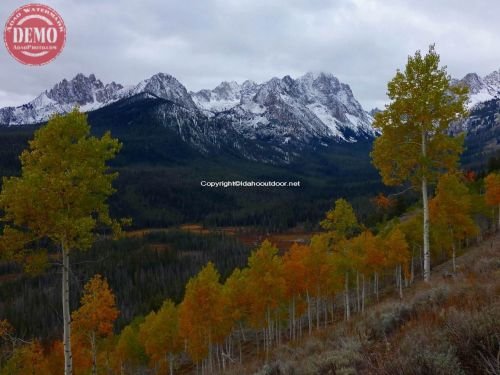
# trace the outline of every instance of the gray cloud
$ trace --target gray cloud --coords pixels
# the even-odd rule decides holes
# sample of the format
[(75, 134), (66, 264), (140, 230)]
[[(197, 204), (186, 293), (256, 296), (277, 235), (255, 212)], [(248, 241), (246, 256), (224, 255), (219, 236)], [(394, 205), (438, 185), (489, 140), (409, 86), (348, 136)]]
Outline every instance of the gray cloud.
[[(214, 87), (222, 80), (246, 80), (264, 81), (274, 76), (301, 75), (307, 71), (330, 71), (349, 85), (364, 107), (382, 106), (385, 101), (386, 84), (398, 67), (404, 66), (408, 54), (434, 43), (451, 75), (459, 78), (472, 70), (483, 75), (500, 68), (500, 28), (497, 18), (500, 8), (498, 1), (475, 0), (418, 1), (406, 0), (224, 0), (185, 1), (177, 0), (85, 0), (46, 0), (46, 4), (55, 8), (63, 17), (69, 30), (65, 51), (52, 63), (42, 67), (26, 67), (11, 59), (4, 47), (0, 48), (0, 106), (20, 104), (64, 78), (70, 78), (80, 72), (93, 73), (102, 80), (133, 84), (160, 71), (174, 75), (191, 90)], [(16, 0), (3, 0), (0, 12), (0, 20), (5, 20), (20, 3)]]

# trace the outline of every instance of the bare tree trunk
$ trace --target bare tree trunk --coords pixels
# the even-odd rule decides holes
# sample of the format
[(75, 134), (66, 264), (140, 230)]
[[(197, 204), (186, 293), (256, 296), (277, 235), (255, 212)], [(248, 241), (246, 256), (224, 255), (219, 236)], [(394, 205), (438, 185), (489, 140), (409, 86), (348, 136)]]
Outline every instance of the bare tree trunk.
[(365, 276), (366, 275), (362, 274), (362, 300), (361, 309), (362, 313), (364, 313), (365, 307)]
[(309, 335), (311, 335), (312, 331), (312, 324), (311, 309), (311, 305), (310, 296), (308, 291), (306, 291), (307, 302), (308, 306), (308, 319), (309, 331)]
[(169, 353), (168, 357), (169, 367), (169, 371), (170, 375), (173, 375), (174, 373), (174, 357), (172, 353)]
[(412, 250), (411, 265), (410, 282), (410, 284), (412, 284), (414, 280), (414, 254), (413, 256), (414, 252), (414, 247)]
[(359, 271), (356, 271), (356, 285), (357, 301), (357, 305), (356, 303), (357, 308), (356, 312), (359, 313), (360, 311), (360, 284), (359, 275)]
[(498, 220), (497, 225), (498, 223), (498, 229), (496, 230), (500, 229), (500, 204), (499, 202), (498, 209)]
[(64, 357), (64, 375), (72, 375), (73, 373), (71, 342), (71, 321), (69, 299), (69, 273), (70, 269), (69, 254), (69, 249), (66, 249), (64, 245), (61, 246), (63, 262), (62, 271), (62, 294), (63, 316), (63, 335)]
[(96, 337), (95, 332), (91, 332), (90, 337), (91, 344), (92, 358), (92, 375), (97, 375), (97, 356)]
[(317, 291), (317, 295), (315, 300), (316, 304), (316, 329), (319, 330), (320, 328), (320, 289), (318, 286)]
[[(422, 179), (422, 188), (423, 210), (423, 235), (424, 257), (424, 282), (430, 282), (431, 280), (430, 250), (429, 235), (429, 206), (428, 202), (427, 179), (424, 171)], [(422, 130), (422, 142), (421, 146), (422, 150), (422, 157), (425, 158), (426, 156), (426, 137), (425, 130)]]
[(453, 269), (453, 273), (456, 273), (456, 250), (454, 240), (452, 243), (452, 261)]
[(423, 227), (424, 263), (424, 282), (430, 282), (431, 271), (430, 258), (429, 230), (429, 207), (428, 202), (427, 181), (425, 177), (422, 180), (422, 186), (423, 208), (424, 212)]
[(398, 267), (399, 289), (399, 293), (400, 299), (403, 299), (403, 290), (402, 273), (402, 267), (400, 264)]
[(349, 283), (348, 272), (346, 272), (345, 277), (345, 314), (346, 320), (349, 320), (350, 318), (350, 310), (349, 291)]

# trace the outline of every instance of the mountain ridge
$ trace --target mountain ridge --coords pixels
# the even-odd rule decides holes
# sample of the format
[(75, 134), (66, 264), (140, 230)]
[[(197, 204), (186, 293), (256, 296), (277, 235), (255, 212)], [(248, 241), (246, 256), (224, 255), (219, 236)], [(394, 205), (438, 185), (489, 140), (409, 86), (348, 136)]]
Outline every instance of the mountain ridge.
[[(224, 81), (212, 89), (205, 89), (195, 92), (187, 90), (185, 86), (170, 74), (158, 73), (133, 85), (125, 86), (117, 82), (104, 83), (93, 74), (87, 76), (79, 72), (72, 80), (64, 79), (43, 92), (30, 102), (17, 107), (7, 107), (0, 109), (0, 125), (17, 126), (45, 123), (54, 113), (66, 113), (78, 106), (82, 112), (96, 113), (96, 119), (104, 108), (119, 108), (122, 112), (128, 104), (140, 108), (140, 101), (154, 101), (154, 105), (145, 105), (142, 110), (149, 112), (139, 117), (147, 117), (153, 125), (171, 128), (181, 139), (203, 154), (208, 154), (213, 150), (228, 149), (246, 159), (274, 163), (288, 163), (307, 149), (314, 151), (338, 143), (352, 143), (375, 138), (377, 133), (372, 126), (373, 118), (378, 109), (366, 111), (356, 99), (349, 85), (342, 82), (332, 74), (323, 72), (313, 73), (309, 72), (294, 79), (289, 74), (281, 78), (274, 77), (262, 83), (247, 80), (242, 83), (231, 81)], [(453, 79), (451, 84), (466, 84), (470, 91), (469, 108), (471, 112), (471, 118), (453, 125), (453, 133), (465, 131), (475, 137), (484, 129), (491, 127), (490, 111), (483, 117), (485, 103), (500, 98), (500, 70), (481, 77), (475, 73), (469, 73), (459, 80)], [(121, 114), (120, 122), (132, 123), (137, 121)], [(123, 105), (113, 106), (120, 101)]]
[[(164, 73), (158, 73), (132, 86), (125, 86), (115, 82), (104, 83), (92, 74), (87, 76), (80, 73), (70, 80), (63, 80), (42, 93), (29, 103), (16, 107), (0, 108), (0, 124), (11, 126), (29, 125), (46, 122), (55, 113), (67, 113), (77, 106), (82, 112), (99, 113), (119, 102), (137, 106), (139, 100), (156, 100), (156, 105), (144, 106), (144, 117), (148, 117), (151, 123), (174, 130), (183, 141), (188, 143), (202, 153), (208, 154), (211, 149), (230, 149), (247, 159), (267, 162), (288, 163), (303, 150), (329, 146), (333, 143), (350, 143), (373, 138), (376, 134), (371, 126), (372, 118), (355, 98), (348, 84), (340, 82), (332, 73), (308, 73), (295, 79), (287, 75), (282, 78), (274, 77), (262, 84), (248, 80), (242, 83), (224, 81), (212, 90), (207, 89), (196, 92), (189, 92), (184, 85), (171, 75)], [(122, 116), (120, 120), (128, 123), (133, 120)]]

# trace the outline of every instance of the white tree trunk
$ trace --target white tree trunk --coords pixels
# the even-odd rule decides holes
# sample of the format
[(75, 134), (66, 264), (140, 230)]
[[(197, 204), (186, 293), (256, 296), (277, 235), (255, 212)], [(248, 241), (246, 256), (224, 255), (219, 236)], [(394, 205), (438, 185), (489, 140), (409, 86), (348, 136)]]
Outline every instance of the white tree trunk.
[(349, 281), (348, 274), (346, 271), (345, 278), (345, 314), (346, 320), (350, 320), (350, 309), (349, 290)]
[(500, 229), (500, 204), (499, 202), (498, 209), (498, 229)]
[(357, 299), (356, 308), (357, 306), (356, 312), (359, 313), (360, 311), (360, 284), (359, 275), (359, 271), (356, 271), (356, 287)]
[(400, 265), (398, 266), (398, 270), (399, 288), (399, 293), (400, 299), (403, 299), (403, 290), (402, 273), (402, 266)]
[(62, 266), (62, 293), (63, 315), (63, 335), (64, 357), (65, 364), (64, 373), (66, 375), (72, 375), (73, 373), (72, 357), (71, 344), (71, 322), (69, 298), (69, 274), (70, 266), (68, 249), (62, 246), (63, 268)]
[(365, 307), (365, 276), (363, 273), (362, 278), (362, 302), (361, 309), (362, 313), (364, 313)]
[(453, 241), (452, 248), (452, 259), (453, 269), (453, 273), (456, 273), (456, 251), (455, 244)]
[(311, 302), (309, 292), (307, 289), (306, 293), (308, 309), (308, 319), (309, 335), (311, 335), (312, 331), (312, 325), (311, 308)]
[[(430, 275), (431, 270), (430, 263), (430, 255), (429, 232), (429, 210), (427, 184), (427, 179), (424, 171), (422, 179), (422, 187), (423, 209), (423, 234), (424, 256), (424, 281), (430, 282)], [(422, 131), (422, 155), (425, 159), (426, 155), (426, 138), (425, 131)]]
[(172, 375), (174, 374), (174, 357), (172, 353), (169, 353), (168, 357), (169, 367), (169, 374)]

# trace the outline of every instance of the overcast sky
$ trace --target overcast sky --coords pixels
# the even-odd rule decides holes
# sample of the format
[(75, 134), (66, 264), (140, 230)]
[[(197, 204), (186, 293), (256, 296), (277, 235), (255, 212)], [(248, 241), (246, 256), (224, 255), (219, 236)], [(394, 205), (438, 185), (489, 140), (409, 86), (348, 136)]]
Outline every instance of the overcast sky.
[[(190, 90), (214, 87), (223, 80), (243, 81), (247, 79), (262, 82), (274, 76), (299, 76), (308, 71), (324, 71), (332, 73), (351, 86), (355, 96), (367, 110), (386, 103), (386, 83), (405, 62), (408, 54), (413, 54), (417, 49), (426, 50), (428, 45), (435, 42), (443, 63), (453, 77), (461, 77), (470, 71), (484, 75), (500, 68), (500, 2), (495, 0), (215, 0), (44, 0), (42, 2), (56, 9), (64, 19), (68, 32), (66, 47), (62, 54), (50, 64), (39, 67), (25, 67), (10, 57), (4, 46), (0, 46), (0, 107), (25, 103), (63, 78), (71, 78), (80, 72), (87, 74), (93, 73), (104, 82), (116, 81), (125, 85), (133, 84), (158, 72), (173, 74)], [(4, 24), (10, 14), (19, 6), (29, 2), (16, 0), (2, 0), (0, 7), (0, 24)]]

